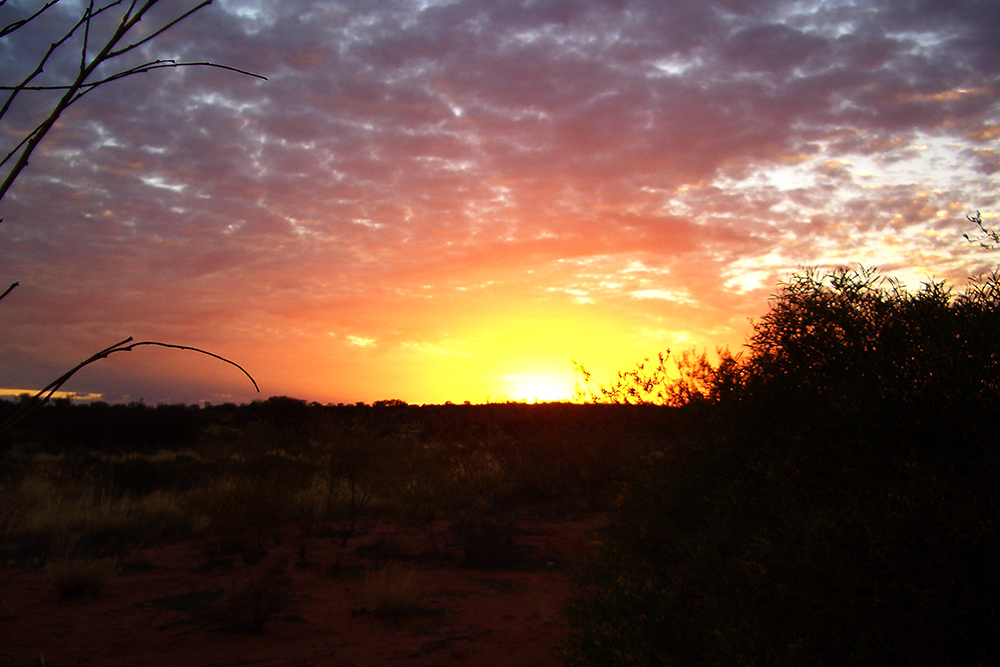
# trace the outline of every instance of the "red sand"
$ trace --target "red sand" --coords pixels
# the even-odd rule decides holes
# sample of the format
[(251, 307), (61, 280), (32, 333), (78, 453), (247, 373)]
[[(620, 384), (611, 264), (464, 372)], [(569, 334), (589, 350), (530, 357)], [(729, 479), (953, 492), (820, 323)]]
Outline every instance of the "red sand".
[[(191, 665), (206, 666), (241, 665), (296, 667), (327, 665), (460, 665), (518, 667), (560, 665), (555, 649), (566, 628), (560, 610), (571, 589), (569, 564), (584, 553), (593, 531), (605, 521), (604, 514), (592, 514), (567, 521), (519, 520), (516, 542), (525, 551), (525, 566), (511, 570), (476, 570), (462, 567), (456, 558), (457, 544), (443, 525), (436, 530), (450, 557), (444, 562), (415, 556), (428, 549), (426, 535), (382, 526), (342, 547), (336, 538), (286, 539), (253, 567), (236, 558), (229, 561), (232, 567), (209, 567), (204, 543), (188, 542), (150, 549), (135, 555), (130, 561), (144, 566), (113, 575), (98, 599), (59, 601), (44, 570), (0, 566), (0, 665), (97, 666)], [(270, 618), (259, 635), (227, 630), (207, 611), (226, 592), (283, 556), (288, 558), (287, 573), (295, 580), (293, 609)], [(398, 558), (413, 569), (423, 596), (417, 609), (399, 618), (378, 618), (369, 612), (364, 575), (376, 554), (357, 547), (387, 538), (402, 551)], [(305, 544), (305, 562), (299, 562), (299, 543)]]

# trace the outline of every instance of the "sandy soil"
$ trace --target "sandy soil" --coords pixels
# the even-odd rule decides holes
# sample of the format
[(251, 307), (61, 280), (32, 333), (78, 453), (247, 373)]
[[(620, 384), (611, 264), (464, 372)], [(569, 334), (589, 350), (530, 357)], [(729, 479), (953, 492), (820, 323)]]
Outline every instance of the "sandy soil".
[[(138, 552), (116, 562), (116, 570), (97, 599), (58, 600), (46, 570), (0, 566), (0, 665), (100, 666), (191, 665), (208, 666), (253, 665), (257, 666), (394, 665), (559, 666), (555, 649), (566, 628), (559, 609), (571, 591), (570, 566), (585, 550), (595, 529), (605, 521), (605, 514), (588, 514), (561, 521), (530, 517), (518, 521), (515, 539), (519, 556), (516, 568), (476, 569), (462, 564), (457, 536), (443, 524), (434, 527), (445, 561), (428, 556), (428, 535), (392, 526), (375, 527), (343, 548), (334, 536), (287, 537), (258, 562), (249, 565), (240, 556), (220, 557), (206, 543), (184, 542)], [(281, 560), (292, 581), (292, 606), (269, 618), (258, 635), (233, 628), (232, 593)], [(409, 572), (422, 595), (418, 603), (397, 616), (382, 617), (373, 613), (370, 573), (388, 561)]]

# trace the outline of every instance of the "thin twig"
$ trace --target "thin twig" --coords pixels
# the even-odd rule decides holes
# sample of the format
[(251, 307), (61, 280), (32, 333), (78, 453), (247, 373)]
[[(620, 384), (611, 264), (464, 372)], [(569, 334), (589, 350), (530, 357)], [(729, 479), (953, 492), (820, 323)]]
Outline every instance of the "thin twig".
[[(170, 68), (195, 67), (208, 67), (226, 70), (267, 81), (268, 77), (235, 67), (205, 61), (201, 62), (179, 63), (172, 60), (156, 60), (113, 74), (103, 79), (87, 83), (79, 87), (83, 90), (77, 95), (77, 99), (90, 90), (94, 88), (126, 77), (159, 69)], [(68, 90), (71, 86), (67, 84), (61, 85), (27, 86), (8, 86), (0, 85), (0, 90), (17, 90), (40, 91)]]
[[(150, 41), (175, 25), (201, 9), (211, 4), (215, 0), (205, 0), (193, 8), (169, 22), (143, 39), (119, 50), (108, 53), (108, 59), (116, 57), (134, 49)], [(145, 12), (148, 7), (144, 7), (141, 11)], [(148, 4), (153, 4), (153, 1)]]
[(250, 380), (254, 387), (256, 392), (260, 394), (260, 390), (255, 380), (242, 366), (237, 363), (222, 356), (216, 354), (196, 347), (152, 341), (139, 341), (111, 351), (111, 352), (128, 351), (141, 346), (154, 346), (196, 352), (211, 357), (229, 364), (235, 367), (239, 370)]
[(86, 68), (86, 56), (88, 51), (90, 32), (92, 22), (94, 5), (94, 1), (90, 0), (89, 4), (84, 16), (86, 18), (80, 56), (80, 72), (84, 71)]
[(0, 301), (4, 298), (17, 287), (19, 286), (19, 282), (14, 281), (0, 296)]
[[(23, 27), (56, 4), (62, 0), (50, 0), (33, 14), (32, 15), (9, 24), (0, 29), (0, 38), (1, 38)], [(6, 3), (0, 2), (0, 6)]]

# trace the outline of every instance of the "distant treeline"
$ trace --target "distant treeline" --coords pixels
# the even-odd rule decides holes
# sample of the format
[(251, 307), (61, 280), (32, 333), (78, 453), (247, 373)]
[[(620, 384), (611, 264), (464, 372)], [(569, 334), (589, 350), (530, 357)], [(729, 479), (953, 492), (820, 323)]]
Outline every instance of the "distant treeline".
[[(12, 447), (42, 448), (57, 453), (68, 447), (111, 452), (141, 452), (184, 449), (211, 441), (227, 440), (237, 444), (249, 430), (267, 430), (276, 448), (294, 448), (314, 437), (319, 424), (324, 430), (334, 425), (380, 437), (404, 434), (418, 441), (440, 440), (477, 442), (520, 441), (558, 434), (560, 439), (593, 440), (597, 434), (635, 438), (661, 438), (671, 422), (672, 409), (649, 405), (637, 406), (559, 403), (528, 404), (524, 403), (413, 405), (395, 399), (366, 403), (327, 405), (281, 396), (244, 404), (163, 404), (151, 406), (141, 402), (110, 404), (103, 402), (75, 403), (66, 399), (56, 399), (33, 413), (0, 437), (0, 446), (4, 451)], [(0, 400), (0, 423), (15, 409), (17, 402)]]

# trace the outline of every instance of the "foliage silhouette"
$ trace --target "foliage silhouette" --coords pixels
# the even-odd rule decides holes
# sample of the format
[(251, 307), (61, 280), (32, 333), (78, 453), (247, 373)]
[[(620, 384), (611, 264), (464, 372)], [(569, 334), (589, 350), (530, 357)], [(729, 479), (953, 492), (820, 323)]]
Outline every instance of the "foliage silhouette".
[(585, 386), (576, 389), (573, 396), (576, 401), (625, 405), (655, 405), (675, 407), (686, 406), (696, 402), (712, 399), (719, 389), (718, 382), (720, 369), (723, 373), (735, 360), (726, 348), (717, 351), (721, 360), (719, 369), (713, 367), (705, 352), (698, 354), (693, 350), (683, 352), (672, 360), (677, 374), (671, 374), (669, 367), (671, 353), (669, 349), (658, 354), (656, 366), (651, 366), (649, 357), (638, 363), (633, 370), (619, 371), (615, 380), (607, 385), (596, 383), (584, 364), (574, 361), (576, 371), (582, 374)]
[(979, 235), (975, 238), (970, 237), (968, 233), (963, 233), (963, 237), (968, 241), (972, 243), (976, 243), (985, 250), (992, 250), (1000, 248), (1000, 230), (986, 227), (982, 221), (981, 213), (978, 210), (975, 215), (966, 215), (967, 220), (975, 225), (979, 231)]
[(708, 400), (692, 402), (680, 412), (678, 438), (650, 456), (625, 485), (592, 559), (581, 569), (578, 591), (567, 609), (572, 629), (562, 649), (568, 665), (635, 664), (815, 664), (946, 665), (985, 664), (1000, 651), (1000, 615), (994, 593), (1000, 583), (996, 518), (1000, 513), (998, 442), (1000, 438), (1000, 274), (991, 272), (955, 295), (942, 283), (928, 283), (914, 294), (870, 269), (802, 272), (781, 285), (739, 359), (727, 356), (715, 370)]

